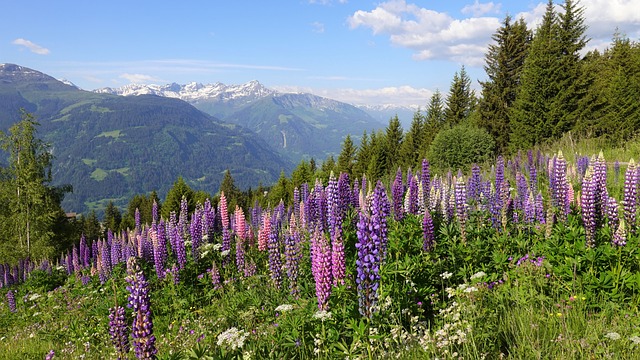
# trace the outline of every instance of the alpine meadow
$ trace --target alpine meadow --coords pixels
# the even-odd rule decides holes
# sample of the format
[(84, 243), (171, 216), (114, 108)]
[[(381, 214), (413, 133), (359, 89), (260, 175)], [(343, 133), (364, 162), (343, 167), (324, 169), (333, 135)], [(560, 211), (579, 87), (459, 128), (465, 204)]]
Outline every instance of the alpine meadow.
[(382, 124), (363, 108), (311, 94), (269, 90), (256, 81), (242, 85), (202, 84), (105, 88), (87, 92), (33, 69), (13, 64), (0, 64), (0, 359), (640, 359), (640, 188), (640, 43), (615, 28), (605, 50), (590, 49), (584, 7), (575, 0), (548, 1), (542, 19), (534, 25), (508, 14), (494, 32), (484, 58), (485, 80), (473, 83), (468, 64), (459, 66), (446, 92), (435, 91), (404, 125), (397, 115)]

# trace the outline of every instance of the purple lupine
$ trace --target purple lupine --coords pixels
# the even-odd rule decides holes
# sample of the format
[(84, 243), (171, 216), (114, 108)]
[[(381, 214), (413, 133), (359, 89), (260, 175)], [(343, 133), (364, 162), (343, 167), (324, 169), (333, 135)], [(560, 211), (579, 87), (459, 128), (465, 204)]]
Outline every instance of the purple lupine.
[(529, 189), (530, 193), (534, 194), (536, 193), (538, 189), (537, 182), (537, 169), (534, 163), (531, 163), (529, 167)]
[(274, 285), (277, 289), (281, 288), (282, 279), (281, 272), (282, 264), (281, 259), (278, 228), (277, 224), (273, 224), (268, 235), (268, 241), (267, 245), (268, 251), (269, 268), (272, 280)]
[(495, 168), (495, 189), (497, 190), (501, 188), (504, 181), (505, 180), (504, 175), (504, 159), (501, 155), (497, 157), (497, 162)]
[(141, 226), (141, 221), (140, 212), (138, 208), (135, 209), (134, 217), (135, 225), (135, 229), (137, 234), (140, 234), (142, 229)]
[(413, 215), (417, 215), (419, 212), (419, 204), (418, 200), (419, 194), (418, 187), (419, 189), (417, 177), (411, 176), (408, 180), (408, 205), (407, 212)]
[(322, 231), (325, 231), (327, 228), (327, 201), (326, 194), (322, 185), (320, 179), (316, 179), (314, 190), (315, 202), (315, 210), (316, 212), (314, 218), (315, 219), (314, 226), (320, 226)]
[(182, 237), (185, 239), (187, 238), (189, 234), (188, 213), (188, 202), (184, 194), (181, 199), (180, 208), (180, 212), (178, 215), (178, 227)]
[(298, 219), (300, 219), (300, 192), (298, 187), (297, 186), (294, 188), (293, 195), (293, 210), (294, 216)]
[(112, 269), (111, 258), (111, 250), (109, 246), (107, 241), (103, 240), (102, 243), (101, 262), (103, 272), (106, 277), (110, 274)]
[(341, 214), (346, 214), (348, 207), (353, 204), (352, 200), (350, 182), (349, 175), (343, 172), (339, 174), (338, 181), (338, 192), (339, 196), (338, 197), (339, 201), (338, 205), (340, 210), (339, 210)]
[(467, 207), (466, 184), (461, 170), (459, 169), (455, 184), (455, 205), (456, 213), (460, 228), (460, 233), (462, 241), (465, 242), (466, 240), (466, 231)]
[(608, 224), (611, 231), (616, 231), (620, 222), (619, 215), (619, 208), (617, 202), (614, 197), (609, 197), (607, 203), (607, 214)]
[(542, 194), (539, 190), (537, 196), (536, 194), (535, 203), (535, 211), (536, 221), (540, 223), (540, 224), (544, 224), (546, 221), (546, 214), (544, 208), (544, 204)]
[(638, 179), (635, 161), (631, 159), (628, 165), (625, 176), (623, 207), (624, 211), (624, 219), (631, 234), (634, 234), (636, 230), (636, 216), (637, 210), (638, 188)]
[(218, 290), (222, 288), (222, 286), (220, 274), (217, 266), (215, 260), (212, 262), (212, 266), (210, 270), (210, 276), (211, 274), (213, 288), (214, 290)]
[(583, 179), (590, 164), (590, 160), (588, 156), (579, 156), (581, 157), (577, 157), (576, 164), (577, 170), (577, 174), (580, 180), (582, 180)]
[(373, 193), (373, 198), (371, 202), (371, 217), (372, 221), (375, 225), (374, 230), (374, 236), (376, 243), (379, 243), (379, 248), (381, 251), (381, 259), (384, 260), (387, 254), (388, 238), (388, 233), (387, 220), (390, 214), (391, 205), (384, 186), (381, 181), (378, 181)]
[(203, 228), (202, 224), (204, 216), (204, 214), (202, 209), (199, 205), (192, 214), (191, 221), (189, 226), (189, 230), (191, 238), (192, 252), (192, 257), (195, 263), (199, 258), (199, 248), (202, 244)]
[(333, 285), (343, 284), (346, 271), (342, 225), (344, 214), (344, 208), (338, 186), (338, 182), (332, 172), (330, 175), (328, 185), (325, 192), (327, 198), (328, 220), (331, 240), (332, 272)]
[(17, 312), (15, 295), (15, 290), (9, 290), (6, 294), (8, 306), (10, 311), (13, 313), (15, 313)]
[(395, 221), (401, 221), (404, 217), (403, 197), (404, 191), (404, 187), (403, 183), (402, 172), (399, 167), (391, 187), (392, 194), (393, 212)]
[(423, 211), (428, 211), (429, 207), (429, 198), (431, 182), (430, 177), (430, 167), (429, 163), (427, 159), (423, 159), (422, 164), (420, 178), (423, 195), (422, 199), (423, 205)]
[(524, 220), (525, 224), (533, 224), (535, 220), (535, 200), (532, 193), (529, 193), (529, 195), (525, 200), (523, 206), (523, 210)]
[(423, 251), (428, 251), (432, 250), (435, 244), (435, 237), (433, 220), (429, 211), (425, 210), (424, 212), (422, 225), (423, 233)]
[(158, 224), (159, 220), (158, 209), (158, 205), (155, 199), (154, 200), (152, 206), (152, 223), (154, 224)]
[(178, 227), (176, 220), (176, 214), (173, 210), (170, 214), (170, 218), (167, 224), (167, 234), (170, 239), (170, 243), (172, 250), (177, 262), (179, 270), (185, 267), (187, 260), (186, 251), (183, 237)]
[(164, 278), (165, 274), (165, 267), (164, 267), (166, 260), (166, 247), (165, 226), (162, 219), (157, 227), (157, 231), (152, 230), (151, 234), (151, 238), (153, 246), (154, 264), (157, 276), (160, 279)]
[(606, 214), (606, 206), (609, 196), (607, 188), (607, 175), (606, 173), (607, 169), (605, 159), (602, 151), (601, 150), (595, 161), (594, 168), (595, 196), (596, 206), (596, 220), (597, 226), (601, 225)]
[(289, 280), (289, 286), (290, 294), (297, 298), (299, 293), (298, 282), (299, 264), (302, 256), (301, 241), (300, 234), (297, 227), (295, 214), (293, 214), (290, 219), (289, 226), (289, 232), (285, 236), (285, 267), (287, 271), (287, 276)]
[(312, 272), (315, 282), (316, 296), (319, 310), (328, 310), (328, 302), (331, 292), (332, 281), (331, 268), (331, 249), (328, 241), (326, 237), (319, 227), (317, 227), (311, 238), (312, 256)]
[(81, 264), (83, 268), (86, 268), (90, 266), (89, 261), (90, 254), (88, 254), (89, 250), (84, 233), (81, 236), (79, 246), (79, 257)]
[(475, 162), (471, 169), (471, 176), (468, 181), (467, 194), (469, 200), (474, 203), (478, 203), (480, 201), (481, 187), (482, 180), (481, 177), (481, 169)]
[(376, 225), (372, 220), (370, 216), (363, 211), (360, 211), (357, 226), (357, 235), (358, 241), (356, 244), (357, 254), (356, 267), (357, 273), (356, 280), (360, 314), (365, 317), (371, 318), (376, 309), (380, 279), (380, 258), (381, 252), (374, 234), (374, 228)]
[(72, 249), (72, 263), (74, 270), (74, 271), (76, 274), (80, 273), (81, 269), (80, 258), (79, 260), (78, 250), (76, 246), (73, 246)]
[(570, 210), (570, 204), (568, 196), (569, 186), (567, 175), (567, 165), (564, 157), (562, 151), (558, 151), (558, 155), (554, 159), (553, 174), (552, 174), (555, 186), (555, 190), (552, 194), (555, 203), (557, 207), (557, 220), (560, 222), (565, 222)]
[(612, 239), (611, 244), (615, 246), (625, 246), (626, 244), (626, 229), (624, 221), (624, 219), (622, 219), (619, 224), (614, 233)]
[(153, 334), (153, 328), (152, 313), (150, 307), (150, 299), (148, 283), (135, 258), (131, 257), (127, 264), (127, 276), (125, 279), (129, 284), (126, 289), (130, 292), (128, 307), (132, 308), (134, 320), (133, 319), (132, 330), (133, 345), (137, 359), (154, 359), (157, 352), (155, 345), (155, 337)]
[(117, 306), (109, 309), (109, 333), (113, 344), (116, 350), (117, 360), (126, 359), (130, 348), (128, 333), (128, 329), (125, 318), (125, 308), (121, 306)]
[(122, 256), (122, 251), (121, 244), (120, 240), (116, 239), (115, 239), (111, 241), (110, 254), (112, 267), (118, 264), (121, 260)]
[(582, 217), (585, 230), (586, 242), (586, 247), (595, 247), (596, 218), (596, 189), (597, 185), (596, 183), (597, 179), (594, 179), (594, 176), (592, 168), (588, 168), (583, 178), (582, 191), (581, 197)]
[(515, 205), (518, 210), (524, 210), (524, 206), (525, 202), (529, 196), (529, 187), (525, 177), (519, 170), (516, 174), (516, 180), (517, 200)]

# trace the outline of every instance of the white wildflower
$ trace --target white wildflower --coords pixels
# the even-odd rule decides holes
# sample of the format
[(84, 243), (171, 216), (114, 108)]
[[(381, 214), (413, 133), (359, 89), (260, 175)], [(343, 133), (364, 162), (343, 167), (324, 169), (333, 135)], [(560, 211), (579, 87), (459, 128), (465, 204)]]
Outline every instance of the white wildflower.
[(474, 274), (470, 277), (471, 280), (478, 279), (483, 277), (486, 276), (486, 273), (482, 271), (480, 271)]
[(218, 335), (217, 340), (217, 345), (229, 347), (232, 351), (240, 348), (244, 345), (245, 340), (249, 334), (243, 330), (238, 330), (235, 326), (226, 330), (222, 333)]
[(443, 279), (449, 279), (453, 274), (450, 272), (445, 272), (440, 275), (440, 277)]
[(206, 251), (205, 251), (200, 254), (200, 258), (203, 258), (207, 256), (209, 252), (207, 249)]
[(221, 243), (217, 243), (212, 245), (212, 249), (215, 251), (220, 251), (222, 247), (222, 244)]
[(640, 344), (640, 336), (632, 336), (628, 339), (634, 344)]
[(313, 316), (314, 319), (318, 319), (322, 321), (332, 319), (332, 313), (325, 310), (319, 310), (321, 311), (317, 311)]
[(467, 288), (463, 291), (466, 293), (469, 293), (478, 291), (478, 289), (474, 286), (472, 286)]
[(610, 332), (603, 336), (603, 337), (613, 340), (618, 340), (622, 337), (616, 332)]
[(41, 295), (36, 293), (33, 294), (29, 296), (31, 297), (27, 298), (31, 301), (33, 301), (41, 297)]
[(287, 304), (283, 304), (276, 307), (275, 311), (280, 312), (285, 312), (293, 310), (293, 305)]
[(230, 250), (226, 250), (221, 252), (221, 256), (224, 257), (228, 256), (230, 254)]

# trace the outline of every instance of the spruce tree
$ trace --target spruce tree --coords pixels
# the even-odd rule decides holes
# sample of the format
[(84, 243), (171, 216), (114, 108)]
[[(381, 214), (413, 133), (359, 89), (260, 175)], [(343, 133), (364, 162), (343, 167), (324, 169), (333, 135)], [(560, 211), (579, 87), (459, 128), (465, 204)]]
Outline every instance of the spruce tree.
[(445, 111), (443, 99), (440, 91), (437, 88), (430, 98), (429, 104), (427, 106), (423, 129), (423, 144), (420, 150), (420, 158), (424, 158), (427, 154), (431, 143), (440, 129), (444, 126), (445, 120)]
[(390, 119), (387, 127), (383, 136), (383, 141), (382, 148), (385, 152), (386, 158), (385, 167), (382, 174), (386, 174), (388, 170), (395, 169), (399, 165), (398, 162), (399, 149), (403, 141), (403, 130), (397, 115)]
[(404, 137), (399, 152), (400, 165), (402, 168), (413, 167), (417, 165), (420, 158), (421, 150), (423, 146), (424, 134), (424, 116), (419, 110), (414, 113), (411, 125)]
[(446, 123), (450, 128), (466, 120), (470, 115), (475, 103), (475, 98), (471, 88), (471, 81), (463, 65), (460, 71), (455, 73), (446, 101), (445, 118)]
[(351, 179), (353, 175), (353, 170), (355, 162), (356, 150), (350, 135), (348, 134), (343, 142), (341, 152), (338, 157), (337, 166), (337, 170), (339, 174), (343, 172), (348, 174)]
[(499, 152), (506, 152), (509, 142), (509, 119), (510, 111), (515, 101), (521, 74), (531, 38), (531, 34), (523, 19), (513, 22), (511, 16), (506, 16), (501, 26), (492, 37), (494, 43), (489, 46), (485, 59), (486, 63), (485, 70), (489, 80), (480, 83), (482, 87), (482, 96), (478, 105), (479, 114), (478, 125), (488, 131), (494, 137)]

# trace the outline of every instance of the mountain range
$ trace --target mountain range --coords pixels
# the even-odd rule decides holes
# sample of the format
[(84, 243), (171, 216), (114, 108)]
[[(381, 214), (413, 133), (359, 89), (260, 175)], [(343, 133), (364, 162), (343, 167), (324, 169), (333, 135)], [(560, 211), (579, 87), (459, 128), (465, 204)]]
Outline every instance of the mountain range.
[[(273, 147), (251, 131), (241, 126), (224, 122), (197, 109), (188, 103), (179, 99), (148, 95), (128, 97), (85, 91), (35, 70), (12, 64), (0, 64), (0, 130), (5, 131), (20, 118), (20, 108), (33, 114), (40, 124), (37, 136), (50, 144), (54, 156), (53, 173), (54, 185), (71, 184), (74, 190), (64, 198), (63, 207), (69, 211), (83, 212), (93, 208), (101, 210), (109, 199), (122, 208), (133, 195), (157, 190), (162, 198), (177, 177), (181, 176), (195, 189), (216, 193), (224, 173), (228, 168), (240, 188), (274, 183), (281, 171), (290, 172), (294, 164), (276, 152)], [(0, 163), (7, 163), (6, 153), (0, 153)]]
[(201, 110), (224, 121), (243, 126), (255, 132), (264, 140), (276, 148), (283, 155), (295, 162), (305, 159), (313, 158), (324, 160), (329, 156), (338, 154), (345, 137), (350, 134), (356, 145), (365, 130), (370, 131), (383, 127), (389, 119), (382, 121), (373, 117), (367, 111), (346, 103), (306, 93), (282, 93), (267, 88), (257, 81), (252, 81), (241, 85), (210, 84), (192, 83), (182, 85), (174, 83), (165, 85), (148, 85), (132, 84), (117, 88), (103, 88), (94, 91), (98, 93), (128, 96), (154, 95), (184, 100)]

